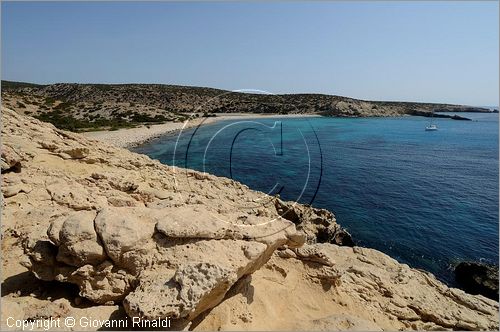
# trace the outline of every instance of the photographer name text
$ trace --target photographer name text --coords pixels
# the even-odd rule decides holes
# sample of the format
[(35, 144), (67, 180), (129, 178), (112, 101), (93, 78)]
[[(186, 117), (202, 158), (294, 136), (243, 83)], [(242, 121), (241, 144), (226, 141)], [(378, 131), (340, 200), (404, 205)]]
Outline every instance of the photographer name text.
[(69, 316), (64, 318), (50, 318), (34, 320), (28, 320), (16, 319), (12, 317), (7, 317), (6, 322), (6, 326), (10, 328), (24, 331), (41, 330), (47, 331), (57, 328), (95, 329), (104, 328), (128, 328), (128, 327), (141, 329), (154, 328), (171, 328), (171, 322), (170, 318), (166, 318), (154, 320), (143, 320), (137, 317), (134, 317), (129, 320), (127, 319), (105, 319), (101, 320), (90, 317), (84, 317), (76, 318)]

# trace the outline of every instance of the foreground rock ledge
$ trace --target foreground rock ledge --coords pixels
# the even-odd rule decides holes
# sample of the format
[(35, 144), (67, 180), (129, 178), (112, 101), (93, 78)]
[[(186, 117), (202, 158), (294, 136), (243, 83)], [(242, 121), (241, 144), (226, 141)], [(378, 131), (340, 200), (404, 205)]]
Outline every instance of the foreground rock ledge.
[[(2, 314), (20, 319), (34, 319), (42, 317), (89, 316), (107, 318), (126, 315), (146, 319), (169, 317), (192, 329), (371, 329), (498, 329), (498, 303), (481, 296), (474, 296), (446, 286), (427, 273), (410, 268), (375, 250), (355, 247), (348, 233), (339, 226), (330, 212), (280, 200), (251, 190), (238, 182), (193, 171), (168, 167), (147, 157), (85, 138), (77, 134), (58, 130), (49, 124), (2, 109), (2, 253), (3, 259), (2, 302)], [(52, 299), (54, 282), (78, 286), (79, 297), (71, 298), (71, 292)], [(25, 266), (39, 279), (38, 291)]]

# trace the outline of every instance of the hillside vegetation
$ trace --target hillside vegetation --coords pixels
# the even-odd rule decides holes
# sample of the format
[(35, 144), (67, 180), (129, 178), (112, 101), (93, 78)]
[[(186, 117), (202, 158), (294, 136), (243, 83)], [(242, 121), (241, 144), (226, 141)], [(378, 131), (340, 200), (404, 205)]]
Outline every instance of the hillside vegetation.
[(326, 116), (359, 117), (414, 115), (428, 115), (434, 112), (489, 112), (489, 109), (459, 105), (403, 102), (366, 101), (341, 96), (317, 94), (295, 94), (273, 95), (233, 92), (211, 88), (153, 84), (82, 84), (64, 83), (47, 85), (2, 81), (2, 105), (10, 108), (21, 114), (32, 115), (43, 121), (50, 122), (60, 128), (75, 131), (85, 131), (97, 129), (114, 129), (152, 123), (161, 123), (171, 121), (183, 121), (190, 116), (212, 116), (216, 113), (255, 113), (278, 114), (318, 114)]

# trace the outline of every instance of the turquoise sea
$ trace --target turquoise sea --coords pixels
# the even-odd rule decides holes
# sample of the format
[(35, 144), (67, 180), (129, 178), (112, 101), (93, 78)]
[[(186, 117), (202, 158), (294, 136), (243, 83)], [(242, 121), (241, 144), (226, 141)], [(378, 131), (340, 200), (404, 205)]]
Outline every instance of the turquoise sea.
[(181, 134), (167, 135), (134, 149), (166, 164), (192, 168), (241, 181), (253, 189), (273, 194), (278, 193), (286, 200), (296, 200), (333, 211), (339, 223), (350, 231), (357, 245), (375, 248), (413, 267), (428, 270), (450, 285), (454, 285), (452, 266), (463, 259), (498, 263), (499, 239), (499, 177), (498, 114), (482, 114), (468, 113), (463, 115), (475, 121), (459, 121), (447, 119), (434, 119), (440, 130), (428, 133), (424, 129), (430, 119), (421, 117), (375, 118), (272, 118), (238, 121), (225, 121), (185, 131)]

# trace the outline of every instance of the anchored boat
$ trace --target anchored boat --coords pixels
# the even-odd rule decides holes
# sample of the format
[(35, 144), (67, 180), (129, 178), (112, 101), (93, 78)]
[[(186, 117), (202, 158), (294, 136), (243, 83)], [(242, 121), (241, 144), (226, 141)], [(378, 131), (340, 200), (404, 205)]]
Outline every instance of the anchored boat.
[(434, 113), (432, 113), (431, 117), (431, 121), (429, 125), (425, 127), (425, 131), (437, 131), (438, 129), (437, 125), (434, 124), (432, 120), (433, 120), (433, 117)]

